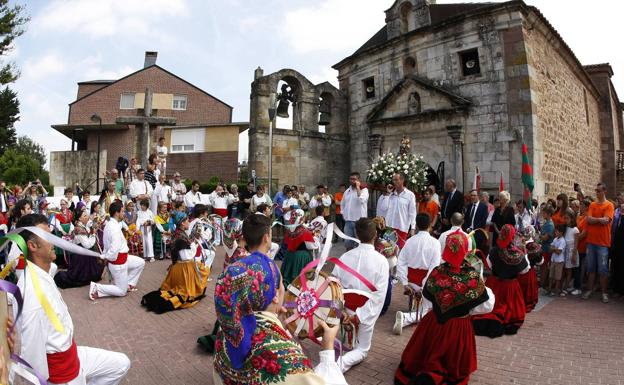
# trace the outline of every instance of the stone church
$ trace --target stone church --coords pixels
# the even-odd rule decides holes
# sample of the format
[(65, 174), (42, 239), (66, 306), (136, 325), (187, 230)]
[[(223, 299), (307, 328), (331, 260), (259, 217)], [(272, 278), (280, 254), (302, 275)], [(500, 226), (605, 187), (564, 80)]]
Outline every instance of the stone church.
[[(599, 180), (606, 182), (611, 194), (615, 193), (617, 174), (621, 171), (624, 146), (623, 109), (611, 81), (613, 70), (609, 64), (583, 65), (556, 30), (537, 8), (517, 0), (500, 3), (439, 4), (429, 0), (397, 0), (385, 13), (386, 24), (354, 53), (333, 66), (338, 72), (339, 89), (326, 82), (316, 85), (294, 70), (286, 69), (265, 76), (259, 67), (252, 82), (249, 142), (249, 166), (261, 177), (267, 176), (270, 119), (268, 109), (284, 99), (277, 86), (283, 82), (289, 86), (293, 120), (293, 129), (274, 128), (273, 133), (273, 178), (279, 185), (299, 183), (312, 187), (323, 182), (334, 188), (346, 180), (350, 171), (365, 172), (373, 160), (383, 153), (397, 151), (403, 135), (411, 138), (411, 152), (421, 154), (431, 167), (433, 180), (453, 177), (465, 191), (469, 189), (478, 166), (484, 190), (497, 191), (501, 177), (515, 198), (522, 196), (521, 171), (521, 145), (527, 144), (536, 182), (534, 193), (538, 198), (552, 197), (561, 192), (571, 193), (576, 182), (588, 193)], [(319, 131), (319, 114), (325, 129)]]

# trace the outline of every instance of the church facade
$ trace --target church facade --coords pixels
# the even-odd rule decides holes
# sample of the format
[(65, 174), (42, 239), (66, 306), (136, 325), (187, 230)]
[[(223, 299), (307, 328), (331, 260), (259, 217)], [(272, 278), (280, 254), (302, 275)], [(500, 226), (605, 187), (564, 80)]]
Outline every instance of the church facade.
[[(329, 90), (329, 83), (306, 86), (300, 74), (281, 77), (282, 72), (265, 76), (257, 76), (252, 85), (252, 104), (250, 124), (250, 167), (262, 170), (265, 160), (252, 154), (269, 145), (262, 131), (269, 121), (260, 119), (258, 113), (263, 97), (258, 88), (268, 76), (283, 80), (293, 87), (295, 95), (307, 93), (292, 109), (301, 123), (292, 130), (300, 137), (326, 144), (329, 153), (304, 153), (313, 162), (331, 171), (325, 182), (333, 186), (342, 182), (350, 170), (365, 172), (373, 160), (383, 153), (396, 151), (403, 136), (410, 138), (412, 152), (421, 154), (440, 178), (455, 178), (463, 190), (469, 189), (478, 167), (484, 190), (497, 190), (502, 176), (506, 188), (517, 198), (522, 197), (521, 169), (522, 143), (527, 144), (536, 182), (534, 196), (551, 197), (561, 192), (572, 192), (574, 182), (590, 192), (594, 184), (603, 180), (614, 194), (616, 186), (616, 159), (624, 144), (622, 108), (610, 79), (614, 73), (608, 64), (583, 66), (555, 29), (539, 11), (521, 1), (497, 3), (442, 4), (424, 0), (397, 0), (386, 12), (386, 24), (354, 53), (337, 64), (339, 89)], [(331, 102), (331, 120), (324, 133), (318, 130), (318, 106), (327, 100)], [(301, 183), (312, 185), (322, 181), (306, 180), (306, 173), (296, 176)], [(339, 168), (327, 163), (326, 157), (341, 159)], [(277, 130), (278, 145), (284, 130)]]

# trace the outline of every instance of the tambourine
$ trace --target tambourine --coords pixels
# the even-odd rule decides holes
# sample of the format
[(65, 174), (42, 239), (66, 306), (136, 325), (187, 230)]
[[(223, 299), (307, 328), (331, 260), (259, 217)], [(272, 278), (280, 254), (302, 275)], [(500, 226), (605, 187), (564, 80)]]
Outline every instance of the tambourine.
[[(286, 326), (291, 333), (301, 339), (322, 337), (324, 331), (319, 321), (324, 321), (331, 326), (340, 324), (340, 320), (344, 309), (344, 299), (341, 287), (337, 279), (323, 272), (319, 272), (316, 284), (314, 280), (314, 269), (307, 274), (298, 276), (287, 288), (284, 300), (284, 306), (287, 310)], [(304, 286), (301, 280), (305, 280), (307, 289), (301, 288)], [(313, 331), (313, 337), (309, 334)]]

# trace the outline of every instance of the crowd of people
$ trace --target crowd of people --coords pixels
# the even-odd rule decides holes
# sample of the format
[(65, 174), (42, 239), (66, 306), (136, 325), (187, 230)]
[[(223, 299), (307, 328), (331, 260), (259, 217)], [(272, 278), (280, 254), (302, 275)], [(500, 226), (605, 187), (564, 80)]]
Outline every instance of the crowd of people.
[[(40, 183), (30, 183), (22, 196), (0, 183), (1, 231), (29, 227), (20, 233), (24, 242), (13, 242), (6, 252), (4, 270), (27, 296), (16, 329), (21, 336), (21, 356), (52, 383), (66, 383), (85, 378), (93, 384), (118, 384), (131, 364), (125, 354), (77, 346), (73, 340), (73, 323), (58, 288), (87, 286), (90, 300), (136, 292), (146, 262), (168, 259), (172, 260), (161, 287), (142, 296), (141, 304), (156, 314), (195, 306), (204, 296), (216, 253), (222, 245), (226, 258), (216, 281), (214, 304), (217, 320), (212, 333), (197, 340), (214, 358), (214, 380), (216, 384), (309, 383), (347, 384), (343, 374), (367, 358), (377, 321), (390, 307), (393, 286), (401, 285), (408, 305), (396, 311), (393, 332), (400, 335), (408, 325), (418, 324), (403, 353), (395, 375), (396, 384), (466, 384), (477, 367), (475, 334), (493, 338), (517, 332), (541, 295), (590, 297), (597, 288), (604, 303), (609, 301), (608, 289), (624, 295), (624, 195), (610, 202), (602, 182), (595, 187), (595, 197), (586, 196), (578, 187), (574, 198), (562, 193), (548, 202), (512, 202), (509, 192), (502, 191), (492, 200), (486, 191), (471, 190), (466, 196), (450, 178), (439, 196), (434, 185), (416, 193), (407, 188), (403, 174), (396, 174), (380, 194), (369, 190), (356, 171), (332, 195), (324, 184), (311, 196), (304, 186), (286, 185), (271, 199), (264, 186), (249, 182), (245, 187), (218, 185), (211, 194), (201, 194), (196, 180), (188, 191), (177, 171), (169, 183), (166, 178), (166, 158), (159, 149), (143, 170), (135, 159), (107, 173), (106, 188), (95, 200), (87, 190), (67, 189), (59, 207), (51, 207)], [(339, 258), (346, 270), (336, 266), (331, 275), (339, 280), (345, 293), (340, 325), (321, 321), (323, 333), (320, 363), (314, 368), (279, 317), (285, 296), (329, 241), (330, 222), (337, 226), (335, 241), (342, 236), (346, 252)], [(348, 351), (335, 360), (334, 345), (341, 327), (346, 338), (342, 342)], [(71, 250), (59, 238), (83, 247)], [(110, 284), (101, 282), (107, 270)], [(377, 215), (368, 215), (373, 202)], [(56, 318), (48, 313), (46, 308), (53, 308)], [(47, 301), (41, 301), (42, 285)]]

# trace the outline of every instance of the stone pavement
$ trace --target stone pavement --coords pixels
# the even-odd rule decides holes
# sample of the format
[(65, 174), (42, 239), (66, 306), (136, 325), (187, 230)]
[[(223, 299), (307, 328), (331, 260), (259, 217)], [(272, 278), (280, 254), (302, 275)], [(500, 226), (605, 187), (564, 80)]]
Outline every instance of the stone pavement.
[[(493, 339), (477, 337), (479, 369), (471, 378), (470, 384), (595, 384), (624, 385), (624, 299), (613, 299), (606, 306), (596, 296), (587, 302), (571, 297), (557, 298), (538, 311), (528, 315), (525, 323), (517, 335)], [(212, 357), (199, 349), (196, 344), (197, 337), (209, 333), (215, 320), (212, 296), (216, 277), (221, 271), (223, 253), (219, 252), (215, 262), (206, 298), (193, 308), (157, 315), (146, 311), (139, 305), (142, 295), (159, 287), (168, 265), (167, 261), (158, 261), (147, 265), (137, 291), (124, 298), (89, 301), (87, 297), (88, 287), (61, 291), (72, 313), (76, 332), (75, 338), (78, 344), (115, 350), (126, 353), (132, 361), (132, 368), (123, 384), (139, 385), (144, 384), (212, 384)], [(395, 287), (389, 312), (378, 320), (371, 351), (366, 361), (353, 369), (346, 375), (349, 384), (391, 384), (394, 371), (403, 349), (413, 332), (413, 327), (405, 329), (403, 335), (397, 337), (391, 333), (395, 312), (407, 306), (399, 287)], [(316, 347), (308, 341), (302, 345), (314, 361), (318, 360)]]

